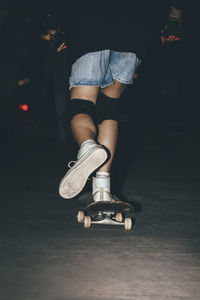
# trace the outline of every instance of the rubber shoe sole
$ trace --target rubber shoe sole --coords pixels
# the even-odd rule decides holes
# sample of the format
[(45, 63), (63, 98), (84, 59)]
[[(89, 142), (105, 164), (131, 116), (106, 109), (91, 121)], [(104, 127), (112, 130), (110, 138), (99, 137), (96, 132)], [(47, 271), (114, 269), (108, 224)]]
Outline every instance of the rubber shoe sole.
[(98, 168), (105, 162), (107, 158), (107, 154), (106, 150), (102, 147), (97, 147), (96, 149), (92, 149), (90, 154), (88, 150), (88, 152), (85, 156), (75, 163), (75, 165), (69, 170), (61, 181), (60, 184), (59, 188), (59, 192), (60, 196), (66, 199), (70, 199), (74, 197), (80, 193), (84, 187), (90, 174), (92, 173)]

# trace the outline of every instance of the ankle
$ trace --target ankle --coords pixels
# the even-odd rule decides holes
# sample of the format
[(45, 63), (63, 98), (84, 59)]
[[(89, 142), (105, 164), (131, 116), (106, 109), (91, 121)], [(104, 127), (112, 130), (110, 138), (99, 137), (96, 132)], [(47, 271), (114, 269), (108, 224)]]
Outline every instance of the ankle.
[(104, 177), (110, 177), (110, 173), (105, 171), (100, 171), (96, 172), (96, 178), (100, 178), (101, 176), (101, 178)]
[(88, 146), (96, 144), (96, 141), (92, 139), (88, 139), (84, 141), (80, 146), (80, 148), (84, 147), (86, 144)]
[(96, 140), (89, 139), (87, 140), (86, 140), (81, 144), (78, 154), (78, 158), (81, 156), (89, 149), (93, 146), (97, 144), (95, 141)]
[(93, 200), (96, 201), (111, 201), (110, 188), (110, 174), (107, 172), (97, 172), (96, 175), (96, 177), (93, 177), (92, 188)]

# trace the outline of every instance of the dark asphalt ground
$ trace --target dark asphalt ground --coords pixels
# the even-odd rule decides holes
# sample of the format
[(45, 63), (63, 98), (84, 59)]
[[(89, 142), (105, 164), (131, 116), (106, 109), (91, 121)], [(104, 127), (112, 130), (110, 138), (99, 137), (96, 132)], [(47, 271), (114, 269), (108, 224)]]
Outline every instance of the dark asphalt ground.
[(115, 299), (120, 300), (147, 299), (156, 300), (181, 299), (196, 300), (200, 299), (200, 221), (199, 217), (200, 209), (200, 190), (199, 186), (200, 172), (199, 144), (186, 139), (186, 141), (164, 144), (146, 143), (137, 154), (134, 161), (131, 165), (124, 185), (123, 194), (127, 199), (135, 204), (136, 210), (135, 214), (136, 224), (133, 230), (127, 232), (120, 226), (93, 226), (89, 229), (84, 229), (83, 225), (77, 223), (76, 218), (78, 208), (76, 200), (62, 200), (58, 194), (58, 185), (60, 180), (65, 172), (67, 163), (70, 158), (69, 146), (64, 146), (52, 143), (23, 141), (13, 143), (5, 148), (1, 157), (1, 205), (0, 282), (0, 300), (7, 300), (110, 300)]

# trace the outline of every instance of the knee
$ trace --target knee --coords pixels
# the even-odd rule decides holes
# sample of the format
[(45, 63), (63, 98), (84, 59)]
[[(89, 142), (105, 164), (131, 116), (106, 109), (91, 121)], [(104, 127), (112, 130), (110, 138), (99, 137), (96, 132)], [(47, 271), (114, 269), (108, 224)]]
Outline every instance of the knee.
[(97, 124), (99, 124), (106, 120), (114, 120), (118, 122), (119, 120), (119, 98), (112, 98), (102, 93), (98, 95), (99, 96), (97, 100), (96, 107), (96, 120)]
[(80, 99), (74, 99), (70, 101), (70, 103), (68, 113), (68, 120), (70, 121), (75, 118), (77, 119), (77, 116), (79, 116), (83, 114), (86, 115), (90, 116), (93, 121), (95, 120), (95, 104), (91, 101), (84, 99), (86, 100)]

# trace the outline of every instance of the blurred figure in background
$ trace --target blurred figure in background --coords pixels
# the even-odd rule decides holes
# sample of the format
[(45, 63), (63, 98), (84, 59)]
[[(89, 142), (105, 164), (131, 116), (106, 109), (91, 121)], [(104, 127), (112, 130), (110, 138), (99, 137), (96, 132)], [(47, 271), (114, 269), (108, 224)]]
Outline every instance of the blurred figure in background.
[(183, 39), (184, 35), (182, 20), (182, 13), (184, 8), (185, 2), (185, 0), (171, 0), (171, 4), (168, 16), (167, 24), (165, 26), (162, 30), (161, 33), (161, 38), (162, 44), (168, 43), (176, 41), (179, 41)]

